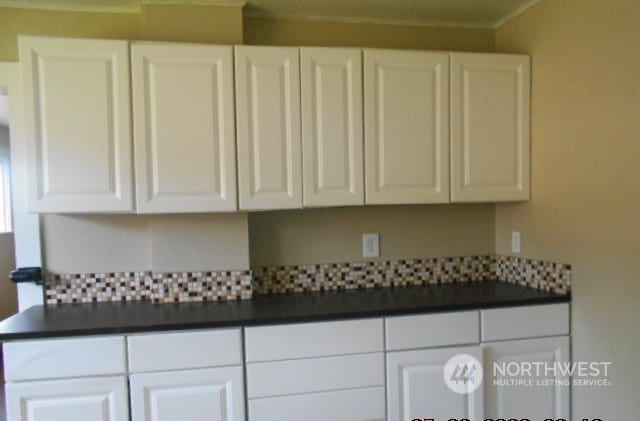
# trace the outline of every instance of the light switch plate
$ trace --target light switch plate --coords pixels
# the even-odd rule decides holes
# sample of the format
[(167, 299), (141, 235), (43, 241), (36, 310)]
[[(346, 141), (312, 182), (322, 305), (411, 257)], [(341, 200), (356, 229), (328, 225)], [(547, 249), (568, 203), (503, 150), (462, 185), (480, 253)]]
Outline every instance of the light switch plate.
[(380, 256), (379, 234), (378, 233), (364, 233), (363, 236), (363, 258), (375, 258)]

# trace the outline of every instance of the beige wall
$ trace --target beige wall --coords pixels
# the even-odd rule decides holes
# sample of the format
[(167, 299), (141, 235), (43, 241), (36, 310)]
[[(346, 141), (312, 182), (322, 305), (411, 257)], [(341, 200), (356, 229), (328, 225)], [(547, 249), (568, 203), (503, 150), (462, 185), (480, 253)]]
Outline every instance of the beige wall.
[(17, 50), (17, 35), (22, 34), (71, 37), (166, 41), (219, 43), (224, 44), (242, 43), (242, 10), (238, 7), (188, 5), (176, 6), (172, 5), (151, 4), (142, 6), (140, 13), (106, 13), (59, 11), (11, 8), (0, 8), (0, 61), (16, 61), (18, 57)]
[(17, 296), (17, 290), (15, 285), (9, 279), (8, 275), (11, 270), (15, 269), (15, 259), (13, 233), (0, 233), (0, 321), (16, 313), (18, 309)]
[(494, 205), (433, 205), (429, 206), (378, 206), (268, 212), (250, 214), (249, 221), (251, 256), (251, 266), (339, 262), (362, 260), (362, 234), (373, 232), (380, 234), (381, 259), (391, 259), (492, 254), (494, 250)]
[(563, 261), (573, 265), (573, 356), (575, 360), (613, 361), (612, 386), (606, 389), (577, 387), (573, 389), (574, 419), (599, 417), (606, 421), (637, 419), (640, 412), (640, 365), (638, 361), (640, 345), (640, 272), (639, 268), (640, 246), (640, 117), (640, 3), (636, 0), (541, 0), (539, 4), (497, 30), (496, 50), (506, 52), (527, 52), (532, 54), (532, 201), (524, 204), (498, 205), (496, 211), (496, 246), (498, 253), (509, 254), (510, 231), (521, 230), (523, 256)]
[(252, 45), (329, 46), (344, 46), (436, 50), (477, 51), (494, 51), (494, 31), (490, 29), (475, 29), (423, 26), (410, 26), (358, 23), (343, 23), (254, 18), (244, 18), (244, 43)]

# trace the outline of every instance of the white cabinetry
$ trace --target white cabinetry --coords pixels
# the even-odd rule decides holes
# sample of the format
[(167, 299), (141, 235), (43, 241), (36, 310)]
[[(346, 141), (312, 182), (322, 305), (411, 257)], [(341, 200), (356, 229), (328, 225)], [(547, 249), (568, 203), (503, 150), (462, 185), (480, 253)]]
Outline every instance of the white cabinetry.
[(237, 127), (239, 206), (243, 210), (302, 208), (300, 90), (299, 49), (286, 47), (266, 47), (236, 46), (235, 51), (235, 66)]
[(365, 184), (367, 204), (443, 203), (449, 202), (449, 55), (444, 53), (380, 50), (364, 50), (364, 70)]
[(39, 340), (12, 342), (3, 345), (6, 376), (7, 421), (44, 421), (75, 420), (116, 421), (127, 420), (129, 416), (125, 345), (124, 336), (102, 336), (100, 337)]
[(530, 62), (529, 56), (468, 53), (451, 53), (451, 202), (487, 202), (529, 200), (530, 196)]
[(438, 347), (459, 344), (477, 344), (480, 338), (479, 325), (479, 316), (477, 311), (394, 317), (385, 319), (386, 348), (396, 352), (387, 352), (387, 394), (389, 421), (399, 421), (430, 418), (440, 419), (461, 418), (480, 420), (483, 415), (483, 391), (481, 387), (467, 394), (459, 394), (449, 389), (444, 380), (444, 368), (449, 359), (460, 354), (469, 355), (475, 358), (477, 362), (469, 361), (468, 364), (482, 365), (482, 351), (478, 345), (472, 346), (429, 349), (415, 349), (419, 348)]
[(105, 421), (120, 421), (129, 419), (127, 382), (124, 376), (118, 377), (100, 377), (43, 381), (35, 381), (19, 383), (8, 383), (6, 387), (7, 405), (7, 420), (12, 421), (51, 421), (70, 420)]
[(458, 419), (483, 420), (483, 391), (481, 386), (472, 392), (465, 394), (456, 393), (448, 388), (444, 381), (443, 372), (445, 366), (449, 359), (459, 354), (470, 355), (476, 359), (481, 365), (482, 357), (482, 352), (479, 346), (473, 347), (447, 348), (396, 352), (387, 353), (387, 381), (389, 416), (388, 421), (400, 421), (431, 418), (439, 420)]
[(27, 147), (28, 175), (28, 209), (33, 212), (121, 212), (133, 210), (132, 183), (132, 152), (129, 85), (129, 54), (128, 41), (67, 39), (19, 37), (19, 48), (25, 110), (25, 140)]
[(304, 206), (343, 206), (364, 204), (362, 101), (362, 51), (358, 49), (326, 48), (300, 48), (301, 92)]
[(131, 47), (137, 209), (139, 213), (229, 211), (237, 210), (234, 101), (233, 84), (233, 52), (231, 46), (212, 46), (160, 43), (135, 43)]
[(244, 420), (243, 377), (242, 366), (228, 367), (141, 374), (132, 374), (130, 380), (132, 421), (171, 421), (178, 420), (201, 421), (237, 421)]
[(340, 420), (349, 421), (380, 420), (385, 418), (383, 324), (381, 318), (346, 321), (309, 323), (245, 328), (248, 408), (250, 421)]
[[(570, 377), (558, 371), (546, 373), (545, 367), (553, 368), (555, 364), (565, 364), (569, 362), (569, 336), (557, 337), (489, 343), (483, 345), (485, 364), (485, 381), (486, 417), (494, 419), (502, 418), (507, 419), (569, 419), (570, 409)], [(532, 376), (511, 375), (502, 375), (501, 369), (508, 374), (522, 362), (540, 364), (541, 372), (537, 373), (534, 365)], [(532, 384), (515, 385), (510, 382), (520, 380), (526, 381), (533, 380)], [(492, 369), (496, 363), (500, 369)], [(510, 364), (511, 368), (507, 371)]]
[(245, 417), (244, 380), (240, 329), (231, 329), (134, 335), (128, 338), (128, 348), (130, 377), (132, 421), (168, 421), (181, 419), (197, 421), (243, 421)]

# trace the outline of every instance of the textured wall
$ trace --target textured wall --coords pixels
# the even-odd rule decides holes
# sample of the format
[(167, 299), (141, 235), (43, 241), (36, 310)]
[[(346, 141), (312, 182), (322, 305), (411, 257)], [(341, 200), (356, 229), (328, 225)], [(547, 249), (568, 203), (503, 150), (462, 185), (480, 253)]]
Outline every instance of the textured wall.
[(510, 231), (521, 230), (523, 239), (522, 254), (527, 257), (560, 261), (572, 264), (573, 282), (573, 356), (575, 360), (613, 361), (612, 386), (607, 388), (574, 387), (573, 392), (573, 419), (598, 418), (605, 420), (637, 419), (640, 412), (640, 366), (638, 360), (640, 345), (640, 273), (638, 262), (640, 251), (640, 79), (640, 3), (636, 0), (543, 0), (523, 14), (497, 30), (497, 51), (532, 53), (532, 199), (530, 203), (497, 206), (496, 217), (497, 253), (509, 254)]

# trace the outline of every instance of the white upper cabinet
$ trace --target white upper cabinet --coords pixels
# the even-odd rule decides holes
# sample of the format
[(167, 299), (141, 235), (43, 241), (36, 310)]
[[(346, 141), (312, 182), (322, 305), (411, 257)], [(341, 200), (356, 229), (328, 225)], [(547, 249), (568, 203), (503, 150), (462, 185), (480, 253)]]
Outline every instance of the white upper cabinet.
[(233, 81), (233, 47), (159, 43), (136, 43), (131, 46), (134, 132), (137, 209), (140, 213), (231, 211), (237, 210)]
[(246, 210), (302, 208), (300, 92), (299, 49), (287, 47), (264, 47), (236, 46), (235, 51), (235, 65), (237, 125), (239, 208)]
[(328, 48), (300, 48), (301, 90), (304, 206), (340, 206), (364, 204), (363, 154), (362, 68), (362, 51), (358, 49)]
[(451, 198), (453, 202), (490, 202), (528, 200), (530, 196), (530, 61), (529, 56), (467, 53), (451, 53), (451, 60)]
[(365, 166), (366, 204), (444, 203), (449, 201), (449, 55), (445, 53), (380, 50), (364, 50)]
[(129, 87), (129, 50), (127, 41), (43, 38), (36, 37), (19, 37), (20, 60), (25, 108), (25, 130), (28, 159), (28, 209), (33, 212), (121, 212), (133, 210), (132, 184), (132, 150)]

